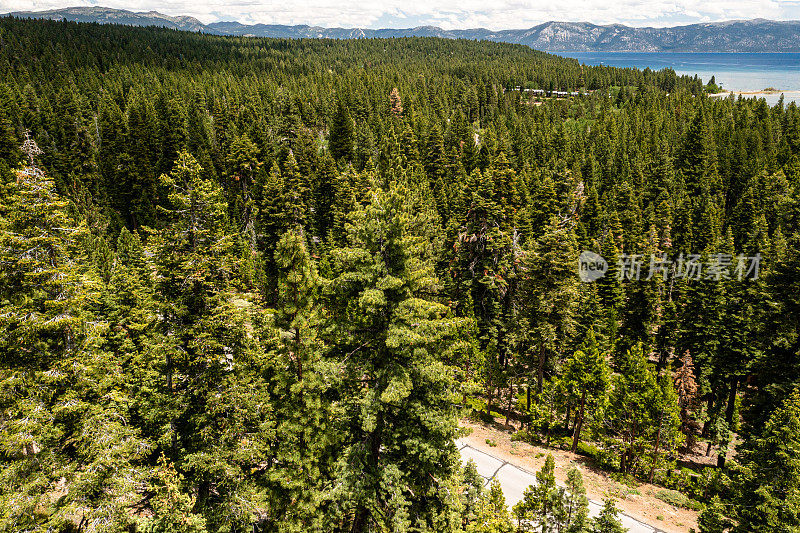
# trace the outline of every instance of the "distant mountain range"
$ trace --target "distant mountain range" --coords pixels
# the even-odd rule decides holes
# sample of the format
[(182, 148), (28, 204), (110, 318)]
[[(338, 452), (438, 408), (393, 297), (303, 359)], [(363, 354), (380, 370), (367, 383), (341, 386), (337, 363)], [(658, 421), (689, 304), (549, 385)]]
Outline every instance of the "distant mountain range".
[(35, 12), (14, 12), (8, 14), (16, 17), (74, 21), (75, 22), (95, 22), (103, 24), (117, 24), (137, 26), (158, 26), (189, 31), (205, 31), (205, 25), (195, 18), (187, 16), (172, 17), (154, 11), (148, 12), (135, 12), (124, 10), (101, 7), (72, 7), (67, 8)]
[(332, 38), (336, 39), (406, 37), (411, 36), (472, 39), (521, 44), (540, 50), (552, 52), (630, 51), (643, 52), (800, 52), (800, 21), (773, 21), (761, 19), (696, 24), (664, 28), (632, 27), (618, 24), (610, 25), (597, 25), (585, 22), (547, 22), (528, 29), (494, 31), (486, 29), (447, 30), (432, 26), (397, 29), (327, 28), (302, 25), (293, 26), (260, 24), (247, 25), (236, 22), (221, 22), (205, 24), (190, 16), (171, 17), (157, 12), (137, 12), (99, 7), (75, 7), (39, 12), (15, 12), (9, 14), (17, 17), (162, 27), (220, 35), (288, 38)]

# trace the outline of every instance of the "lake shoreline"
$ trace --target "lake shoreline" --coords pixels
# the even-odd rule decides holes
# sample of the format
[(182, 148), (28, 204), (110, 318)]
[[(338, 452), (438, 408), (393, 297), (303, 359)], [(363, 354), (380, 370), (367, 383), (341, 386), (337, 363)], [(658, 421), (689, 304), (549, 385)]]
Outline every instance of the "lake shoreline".
[(783, 95), (786, 97), (791, 97), (796, 98), (800, 97), (800, 90), (771, 90), (749, 91), (737, 91), (724, 91), (717, 93), (712, 93), (708, 95), (711, 98), (724, 98), (730, 96), (730, 95), (748, 97), (753, 97)]
[[(653, 71), (671, 69), (678, 75), (697, 76), (704, 84), (714, 79), (722, 93), (713, 98), (724, 98), (733, 93), (734, 97), (766, 99), (768, 106), (776, 105), (780, 99), (780, 95), (784, 93), (784, 104), (800, 101), (800, 53), (731, 53), (721, 52), (699, 53), (651, 53), (645, 52), (610, 53), (586, 53), (568, 54), (573, 58), (584, 64), (629, 68), (649, 69)], [(781, 89), (774, 93), (763, 90), (775, 88)]]

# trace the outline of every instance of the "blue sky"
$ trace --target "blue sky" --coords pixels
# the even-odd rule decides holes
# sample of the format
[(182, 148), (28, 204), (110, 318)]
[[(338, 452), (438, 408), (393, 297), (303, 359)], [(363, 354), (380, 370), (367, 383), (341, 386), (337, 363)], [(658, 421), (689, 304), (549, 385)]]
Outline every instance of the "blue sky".
[(286, 0), (272, 1), (250, 0), (0, 0), (0, 12), (53, 9), (62, 7), (99, 5), (136, 11), (155, 10), (168, 15), (191, 15), (206, 23), (222, 20), (237, 20), (244, 23), (305, 24), (333, 27), (399, 28), (433, 24), (448, 29), (483, 27), (493, 29), (510, 29), (527, 28), (546, 21), (587, 21), (599, 24), (620, 23), (635, 26), (665, 26), (736, 19), (766, 18), (780, 20), (800, 20), (800, 0), (489, 0)]

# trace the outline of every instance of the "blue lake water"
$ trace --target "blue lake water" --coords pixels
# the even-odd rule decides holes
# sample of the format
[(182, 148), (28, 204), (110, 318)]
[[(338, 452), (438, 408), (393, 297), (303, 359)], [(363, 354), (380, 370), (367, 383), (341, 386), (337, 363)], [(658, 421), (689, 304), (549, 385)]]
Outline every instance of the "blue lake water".
[[(602, 65), (622, 67), (650, 68), (654, 70), (672, 68), (679, 74), (698, 75), (706, 83), (712, 75), (724, 89), (734, 91), (759, 91), (769, 87), (773, 87), (786, 92), (785, 101), (795, 100), (800, 104), (800, 53), (725, 53), (629, 52), (570, 52), (558, 54), (575, 58), (588, 65)], [(769, 104), (773, 105), (778, 102), (779, 94), (764, 96)]]

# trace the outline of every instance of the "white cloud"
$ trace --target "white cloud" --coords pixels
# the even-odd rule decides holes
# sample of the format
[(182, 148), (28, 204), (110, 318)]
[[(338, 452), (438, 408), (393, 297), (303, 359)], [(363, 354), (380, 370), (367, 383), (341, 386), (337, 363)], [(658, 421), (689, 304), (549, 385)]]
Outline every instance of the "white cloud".
[(352, 0), (344, 4), (341, 0), (286, 0), (282, 1), (240, 0), (158, 0), (0, 0), (0, 12), (24, 10), (42, 10), (79, 5), (99, 5), (136, 11), (154, 10), (170, 15), (191, 15), (206, 23), (221, 20), (236, 20), (246, 23), (303, 24), (348, 27), (405, 27), (429, 24), (441, 26), (448, 29), (482, 27), (494, 29), (525, 28), (550, 20), (575, 21), (588, 21), (600, 24), (619, 23), (634, 25), (666, 26), (684, 23), (749, 18), (800, 19), (800, 2), (792, 0), (574, 0), (567, 2), (540, 0), (411, 0)]

